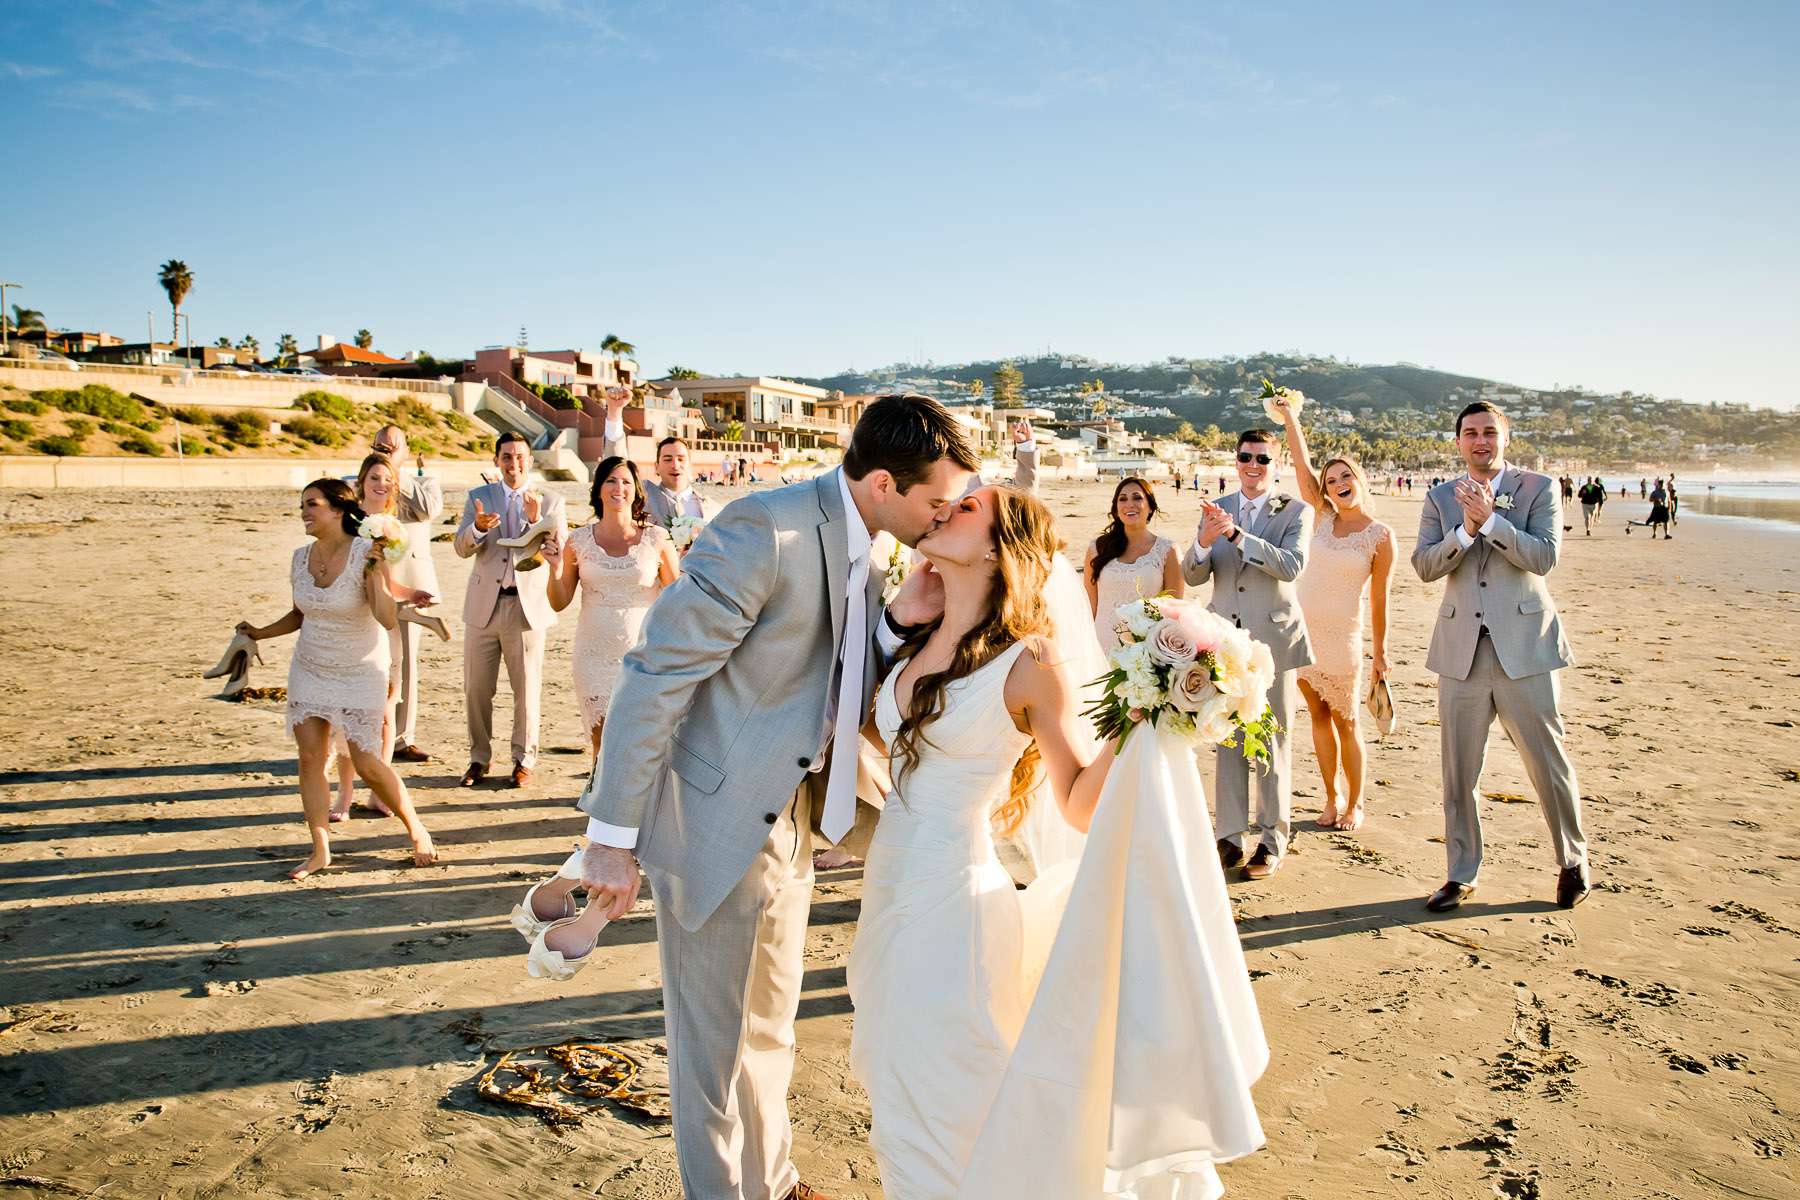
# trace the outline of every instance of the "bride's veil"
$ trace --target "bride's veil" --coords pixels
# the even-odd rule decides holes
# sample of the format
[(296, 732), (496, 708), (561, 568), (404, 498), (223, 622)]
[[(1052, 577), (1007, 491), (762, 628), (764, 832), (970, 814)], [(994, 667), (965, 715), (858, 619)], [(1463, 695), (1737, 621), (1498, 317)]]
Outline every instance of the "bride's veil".
[[(1061, 554), (1054, 556), (1044, 593), (1057, 657), (1068, 677), (1082, 687), (1076, 702), (1078, 710), (1084, 710), (1100, 692), (1095, 684), (1109, 669), (1096, 637), (1087, 594), (1076, 569)], [(1010, 872), (1021, 882), (1029, 882), (1060, 864), (1072, 862), (1080, 857), (1087, 838), (1065, 821), (1046, 776), (1036, 787), (1023, 822), (999, 850)], [(1085, 717), (1078, 724), (1088, 742), (1084, 753), (1096, 753), (1100, 745)]]

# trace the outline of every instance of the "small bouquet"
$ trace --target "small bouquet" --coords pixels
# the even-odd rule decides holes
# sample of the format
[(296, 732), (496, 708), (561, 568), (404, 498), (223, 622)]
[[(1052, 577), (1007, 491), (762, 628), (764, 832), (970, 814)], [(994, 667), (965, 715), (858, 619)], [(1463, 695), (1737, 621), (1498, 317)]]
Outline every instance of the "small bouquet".
[(406, 557), (408, 549), (404, 526), (397, 518), (389, 514), (377, 513), (365, 517), (358, 527), (359, 535), (369, 540), (390, 564), (399, 562)]
[(706, 524), (703, 519), (687, 515), (679, 515), (672, 518), (669, 525), (670, 538), (678, 551), (685, 552), (692, 544)]
[(883, 588), (883, 605), (891, 603), (912, 570), (912, 551), (897, 540), (892, 540), (889, 557), (885, 567), (885, 580)]
[(1272, 402), (1278, 396), (1285, 398), (1287, 410), (1298, 418), (1305, 401), (1304, 394), (1289, 388), (1277, 387), (1266, 376), (1262, 381), (1262, 389), (1260, 393), (1266, 415), (1278, 430), (1285, 425), (1285, 418), (1281, 408)]
[(1240, 736), (1245, 757), (1266, 764), (1277, 725), (1266, 700), (1276, 672), (1268, 647), (1197, 602), (1164, 595), (1131, 602), (1116, 609), (1116, 630), (1123, 644), (1109, 654), (1113, 670), (1101, 679), (1105, 693), (1086, 710), (1102, 739), (1118, 738), (1122, 747), (1133, 728), (1144, 722), (1170, 729), (1201, 744), (1237, 745)]

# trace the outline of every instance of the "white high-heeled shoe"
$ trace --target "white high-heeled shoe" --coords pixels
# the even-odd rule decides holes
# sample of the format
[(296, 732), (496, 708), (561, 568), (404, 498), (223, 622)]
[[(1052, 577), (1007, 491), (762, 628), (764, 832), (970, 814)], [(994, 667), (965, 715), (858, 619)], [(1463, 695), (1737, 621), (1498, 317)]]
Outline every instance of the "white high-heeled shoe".
[(435, 614), (423, 612), (410, 605), (401, 605), (399, 609), (399, 619), (419, 625), (435, 633), (444, 641), (452, 640), (449, 629), (443, 618)]
[[(578, 916), (565, 918), (551, 923), (534, 938), (527, 960), (527, 970), (531, 977), (561, 981), (572, 979), (591, 960), (598, 938), (582, 955), (571, 958), (549, 947), (546, 940), (549, 932), (580, 920)], [(603, 922), (599, 929), (603, 931), (607, 923)]]
[(552, 517), (546, 514), (518, 536), (498, 539), (497, 544), (502, 547), (527, 550), (531, 550), (554, 530), (555, 523)]
[(242, 632), (236, 632), (218, 663), (212, 668), (203, 673), (202, 678), (208, 679), (229, 675), (236, 677), (247, 672), (247, 660), (240, 669), (236, 661), (241, 654), (253, 659), (259, 665), (263, 665), (258, 642)]
[(528, 942), (537, 938), (555, 921), (574, 917), (579, 911), (572, 892), (564, 895), (564, 914), (547, 922), (537, 917), (533, 903), (537, 890), (556, 879), (569, 879), (579, 881), (583, 849), (577, 847), (559, 868), (554, 875), (529, 887), (522, 901), (512, 909), (511, 924)]

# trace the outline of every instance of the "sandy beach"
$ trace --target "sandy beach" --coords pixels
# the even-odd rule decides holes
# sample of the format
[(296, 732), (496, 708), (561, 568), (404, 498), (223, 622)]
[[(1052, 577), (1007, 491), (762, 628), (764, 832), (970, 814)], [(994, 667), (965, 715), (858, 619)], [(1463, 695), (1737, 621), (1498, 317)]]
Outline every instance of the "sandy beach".
[[(438, 761), (402, 770), (445, 859), (412, 869), (398, 823), (364, 815), (335, 829), (335, 869), (301, 885), (283, 878), (305, 849), (291, 745), (274, 703), (227, 703), (202, 679), (241, 616), (267, 622), (287, 609), (287, 555), (303, 538), (288, 494), (114, 492), (0, 493), (7, 585), (0, 599), (0, 1107), (0, 1182), (22, 1196), (676, 1196), (672, 1143), (654, 1097), (663, 1020), (648, 904), (605, 934), (596, 963), (567, 985), (530, 980), (507, 910), (575, 844), (573, 804), (589, 762), (568, 672), (573, 612), (552, 631), (545, 673), (545, 757), (529, 790), (455, 788), (466, 755), (459, 643), (426, 642), (420, 742)], [(1369, 823), (1354, 836), (1314, 828), (1320, 789), (1303, 715), (1296, 730), (1297, 851), (1273, 879), (1231, 885), (1274, 1061), (1256, 1091), (1268, 1147), (1223, 1172), (1231, 1197), (1790, 1197), (1800, 1193), (1800, 781), (1800, 531), (1685, 514), (1672, 543), (1623, 529), (1648, 506), (1634, 498), (1611, 502), (1596, 536), (1572, 532), (1552, 581), (1580, 663), (1564, 675), (1564, 712), (1583, 793), (1597, 892), (1580, 909), (1557, 911), (1546, 834), (1516, 755), (1496, 728), (1485, 782), (1488, 861), (1477, 900), (1441, 917), (1421, 905), (1444, 876), (1434, 683), (1422, 664), (1439, 591), (1397, 567), (1391, 655), (1403, 727), (1372, 751)], [(843, 979), (859, 905), (856, 871), (821, 876), (813, 909), (793, 1108), (800, 1168), (828, 1196), (879, 1197), (865, 1102), (846, 1065), (851, 1014)], [(560, 1128), (477, 1095), (477, 1082), (505, 1051), (573, 1040), (616, 1043), (646, 1065), (635, 1102), (597, 1102), (581, 1124)], [(1051, 484), (1045, 493), (1077, 550), (1102, 524), (1106, 486)], [(434, 548), (454, 632), (468, 567), (444, 541)], [(1409, 555), (1422, 496), (1376, 500)], [(1198, 501), (1164, 491), (1163, 533), (1191, 537)], [(282, 686), (290, 645), (274, 642), (253, 684)]]

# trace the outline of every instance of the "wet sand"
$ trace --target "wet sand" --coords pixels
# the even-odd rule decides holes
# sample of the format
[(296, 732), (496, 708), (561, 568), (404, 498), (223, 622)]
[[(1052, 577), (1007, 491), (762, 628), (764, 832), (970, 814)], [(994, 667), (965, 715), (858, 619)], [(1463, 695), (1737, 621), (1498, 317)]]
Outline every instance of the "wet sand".
[[(545, 673), (545, 754), (531, 789), (455, 788), (465, 757), (458, 643), (426, 642), (420, 743), (439, 760), (403, 770), (445, 861), (412, 869), (398, 823), (364, 816), (337, 828), (335, 869), (301, 885), (282, 876), (305, 852), (290, 745), (273, 703), (228, 704), (202, 679), (240, 615), (267, 622), (287, 607), (286, 561), (300, 536), (290, 495), (272, 493), (0, 493), (7, 585), (0, 599), (0, 965), (0, 1180), (28, 1195), (291, 1196), (346, 1192), (402, 1197), (584, 1194), (644, 1198), (677, 1194), (667, 1124), (616, 1104), (568, 1130), (478, 1097), (475, 1083), (504, 1049), (579, 1039), (623, 1042), (655, 1070), (662, 1009), (648, 907), (608, 930), (595, 964), (567, 985), (529, 980), (507, 910), (574, 845), (587, 755), (568, 673), (573, 613), (553, 630)], [(1557, 911), (1545, 831), (1515, 754), (1496, 731), (1485, 784), (1488, 862), (1478, 900), (1452, 915), (1425, 914), (1420, 901), (1444, 877), (1433, 683), (1422, 667), (1437, 592), (1397, 569), (1392, 649), (1403, 727), (1371, 753), (1370, 820), (1353, 837), (1312, 827), (1320, 793), (1304, 720), (1296, 730), (1297, 851), (1272, 880), (1231, 885), (1274, 1059), (1256, 1094), (1269, 1146), (1223, 1173), (1233, 1196), (1794, 1196), (1800, 1142), (1800, 907), (1794, 882), (1800, 797), (1800, 536), (1758, 525), (1687, 515), (1668, 544), (1622, 527), (1644, 504), (1610, 503), (1596, 537), (1571, 536), (1553, 582), (1581, 665), (1565, 673), (1564, 709), (1583, 793), (1598, 890), (1579, 910)], [(822, 876), (813, 909), (793, 1108), (802, 1171), (830, 1196), (879, 1197), (864, 1100), (846, 1068), (850, 1016), (843, 975), (857, 911), (857, 874)], [(1054, 483), (1046, 495), (1078, 544), (1098, 530), (1107, 488)], [(456, 630), (466, 565), (442, 542), (434, 548)], [(1377, 501), (1410, 553), (1418, 497)], [(1166, 494), (1165, 531), (1188, 536), (1198, 504)], [(272, 643), (253, 684), (282, 685), (289, 646)], [(503, 686), (495, 728), (510, 720)]]

